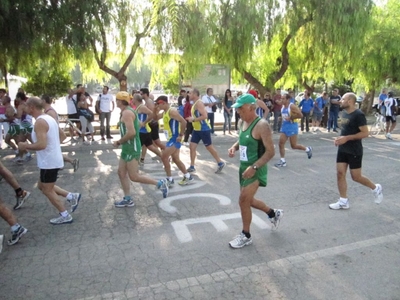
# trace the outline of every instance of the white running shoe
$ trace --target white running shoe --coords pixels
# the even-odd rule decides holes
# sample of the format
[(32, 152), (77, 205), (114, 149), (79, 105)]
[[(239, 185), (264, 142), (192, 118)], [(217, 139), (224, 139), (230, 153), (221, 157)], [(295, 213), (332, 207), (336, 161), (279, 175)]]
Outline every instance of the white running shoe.
[(382, 202), (383, 198), (383, 190), (381, 185), (380, 184), (376, 184), (377, 191), (376, 189), (376, 191), (374, 190), (372, 191), (374, 195), (375, 199), (374, 201), (376, 204), (380, 204)]
[(335, 203), (330, 204), (329, 207), (331, 209), (336, 210), (345, 209), (345, 210), (350, 208), (349, 202), (345, 203), (339, 200)]
[(240, 248), (244, 247), (244, 246), (252, 244), (252, 239), (251, 237), (249, 238), (246, 237), (245, 234), (241, 233), (239, 235), (234, 238), (231, 242), (229, 242), (230, 247), (237, 249)]
[(284, 213), (282, 209), (274, 209), (275, 215), (275, 217), (274, 218), (270, 218), (270, 220), (274, 227), (274, 229), (277, 229), (279, 226), (281, 220), (283, 216), (283, 212)]

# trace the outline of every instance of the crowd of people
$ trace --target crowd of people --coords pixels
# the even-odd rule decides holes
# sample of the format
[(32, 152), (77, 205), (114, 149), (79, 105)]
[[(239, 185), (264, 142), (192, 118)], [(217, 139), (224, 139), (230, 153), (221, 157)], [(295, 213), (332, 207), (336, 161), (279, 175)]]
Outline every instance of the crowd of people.
[[(332, 210), (348, 209), (346, 174), (349, 167), (352, 180), (370, 188), (374, 195), (376, 204), (383, 200), (382, 187), (362, 175), (361, 168), (363, 154), (361, 140), (369, 134), (365, 116), (356, 106), (356, 95), (348, 92), (342, 98), (335, 89), (330, 97), (325, 92), (314, 101), (306, 90), (302, 100), (296, 106), (293, 90), (281, 96), (279, 88), (273, 98), (269, 92), (261, 100), (257, 91), (251, 90), (234, 98), (229, 88), (225, 94), (223, 104), (225, 122), (223, 131), (232, 134), (231, 121), (234, 108), (236, 115), (235, 129), (239, 132), (238, 140), (228, 151), (229, 157), (233, 157), (236, 151), (240, 152), (239, 182), (240, 186), (239, 206), (241, 210), (243, 225), (242, 232), (228, 244), (233, 248), (240, 248), (252, 243), (250, 228), (252, 207), (265, 212), (276, 229), (283, 215), (283, 209), (273, 209), (254, 196), (259, 188), (267, 185), (267, 163), (276, 155), (272, 138), (274, 132), (280, 131), (279, 146), (280, 160), (275, 167), (286, 167), (285, 144), (289, 139), (292, 149), (304, 151), (309, 160), (312, 156), (312, 147), (297, 144), (298, 129), (308, 132), (311, 116), (314, 131), (318, 131), (326, 106), (329, 117), (326, 125), (328, 130), (339, 131), (337, 121), (339, 110), (343, 109), (340, 135), (335, 138), (334, 145), (338, 147), (337, 162), (337, 178), (340, 197), (338, 201), (329, 205)], [(178, 184), (185, 187), (195, 181), (191, 173), (196, 172), (197, 147), (201, 140), (216, 162), (215, 174), (221, 173), (225, 165), (212, 141), (214, 130), (214, 115), (218, 103), (210, 87), (202, 98), (198, 89), (194, 88), (189, 91), (181, 90), (177, 107), (173, 107), (166, 96), (153, 97), (146, 87), (130, 94), (124, 91), (117, 92), (115, 100), (108, 93), (109, 88), (105, 85), (95, 104), (95, 111), (100, 114), (100, 134), (102, 140), (113, 138), (110, 132), (110, 114), (116, 106), (121, 112), (119, 125), (120, 139), (114, 139), (113, 146), (122, 149), (118, 165), (118, 173), (124, 197), (114, 203), (116, 208), (135, 206), (130, 189), (131, 181), (155, 186), (165, 198), (175, 183), (171, 171), (171, 161), (184, 174)], [(5, 142), (15, 151), (17, 162), (30, 160), (32, 151), (36, 152), (37, 164), (40, 169), (38, 187), (60, 214), (49, 222), (54, 225), (64, 224), (73, 222), (72, 214), (77, 209), (81, 198), (81, 193), (66, 191), (56, 185), (59, 170), (64, 167), (64, 162), (70, 162), (76, 172), (80, 161), (61, 154), (61, 144), (66, 136), (58, 123), (58, 114), (51, 105), (52, 99), (46, 95), (28, 98), (23, 91), (18, 92), (14, 108), (5, 90), (0, 89), (0, 124), (10, 126), (5, 131)], [(88, 144), (87, 134), (94, 143), (94, 132), (90, 117), (93, 100), (81, 84), (74, 90), (70, 90), (66, 98), (69, 119), (77, 123), (79, 130), (70, 129), (71, 138), (77, 135)], [(139, 166), (143, 164), (147, 148), (160, 157), (166, 176), (157, 180), (139, 172)], [(12, 212), (0, 199), (0, 216), (10, 225), (12, 234), (8, 245), (14, 245), (28, 231), (17, 220)], [(30, 195), (29, 191), (22, 189), (12, 173), (0, 163), (0, 174), (15, 190), (17, 201), (13, 209), (19, 209)], [(391, 108), (393, 95), (389, 94), (382, 100), (387, 118), (391, 123), (390, 130), (394, 128), (396, 112)], [(181, 144), (189, 146), (190, 154), (190, 165), (186, 167), (180, 158)], [(160, 141), (159, 119), (162, 119), (166, 143)], [(69, 211), (60, 196), (66, 199), (70, 206)], [(270, 124), (272, 115), (275, 120)]]

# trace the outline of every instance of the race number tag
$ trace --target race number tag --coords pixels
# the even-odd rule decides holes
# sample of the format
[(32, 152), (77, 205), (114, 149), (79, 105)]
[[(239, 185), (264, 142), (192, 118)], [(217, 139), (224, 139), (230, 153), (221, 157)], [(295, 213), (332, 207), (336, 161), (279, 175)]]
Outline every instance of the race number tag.
[(240, 161), (248, 161), (247, 152), (247, 146), (245, 146), (239, 145), (240, 157)]
[(167, 130), (164, 130), (164, 131), (165, 136), (168, 142), (169, 139), (169, 134)]

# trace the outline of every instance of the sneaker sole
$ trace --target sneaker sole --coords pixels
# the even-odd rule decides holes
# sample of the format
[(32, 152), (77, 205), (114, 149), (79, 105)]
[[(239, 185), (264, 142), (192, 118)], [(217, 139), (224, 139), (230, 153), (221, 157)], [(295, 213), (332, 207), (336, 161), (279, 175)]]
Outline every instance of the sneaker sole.
[(134, 204), (130, 205), (113, 205), (117, 208), (132, 207), (133, 207), (136, 205)]
[(28, 230), (25, 228), (24, 229), (24, 230), (20, 235), (16, 241), (10, 243), (10, 241), (8, 241), (8, 244), (9, 246), (14, 245), (19, 242), (19, 241), (22, 237), (22, 236), (26, 234)]
[(79, 197), (78, 197), (76, 205), (71, 207), (71, 212), (75, 212), (75, 211), (78, 207), (81, 197), (81, 194), (79, 194)]
[(281, 219), (283, 218), (284, 213), (285, 212), (281, 211), (279, 217), (279, 218), (276, 223), (277, 224), (272, 223), (273, 227), (272, 225), (272, 230), (277, 230), (280, 224)]
[(333, 210), (346, 210), (350, 208), (351, 207), (344, 207), (336, 208), (332, 208), (329, 204), (329, 208)]
[(194, 179), (193, 181), (189, 181), (184, 183), (177, 183), (181, 186), (184, 186), (189, 185), (194, 183)]
[(223, 166), (214, 173), (216, 174), (220, 174), (225, 166), (226, 165)]
[(31, 193), (27, 191), (27, 193), (25, 197), (23, 198), (19, 204), (19, 205), (14, 206), (14, 208), (12, 209), (17, 210), (22, 207), (22, 206), (26, 200), (30, 197)]
[(50, 224), (55, 225), (70, 224), (73, 222), (73, 218), (72, 220), (60, 223), (52, 223), (50, 220)]
[(74, 167), (74, 172), (76, 172), (79, 168), (79, 159), (77, 159), (75, 164)]
[(252, 240), (250, 241), (249, 241), (244, 244), (240, 246), (232, 246), (230, 242), (229, 245), (229, 246), (234, 249), (239, 249), (244, 247), (245, 246), (250, 245), (252, 244)]

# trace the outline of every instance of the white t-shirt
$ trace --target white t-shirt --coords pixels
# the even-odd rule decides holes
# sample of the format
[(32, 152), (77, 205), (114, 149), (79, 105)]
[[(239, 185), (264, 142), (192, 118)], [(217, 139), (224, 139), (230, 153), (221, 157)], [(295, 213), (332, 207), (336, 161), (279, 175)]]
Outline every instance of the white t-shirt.
[(384, 105), (386, 108), (386, 116), (390, 116), (394, 115), (392, 113), (392, 106), (396, 105), (395, 104), (395, 102), (393, 98), (386, 98), (384, 101)]
[[(47, 144), (45, 149), (36, 152), (37, 158), (37, 164), (40, 169), (58, 169), (64, 167), (63, 157), (61, 150), (59, 132), (59, 127), (57, 123), (51, 116), (46, 114), (42, 114), (37, 118), (36, 122), (40, 119), (44, 119), (48, 123), (49, 129), (47, 132)], [(34, 143), (38, 142), (35, 130), (32, 130), (32, 139)]]
[[(213, 95), (209, 96), (207, 94), (202, 97), (202, 102), (206, 104), (208, 104), (212, 102), (213, 103), (217, 102)], [(207, 113), (213, 113), (212, 108), (213, 107), (207, 106), (205, 106)]]
[(100, 100), (100, 109), (101, 111), (106, 113), (111, 111), (112, 105), (112, 101), (113, 103), (114, 99), (112, 95), (107, 93), (108, 94), (103, 94), (99, 95), (98, 100)]
[(76, 95), (73, 95), (73, 96), (71, 99), (68, 94), (65, 98), (67, 103), (67, 111), (69, 115), (78, 113), (77, 112), (76, 107), (74, 101), (76, 102)]

